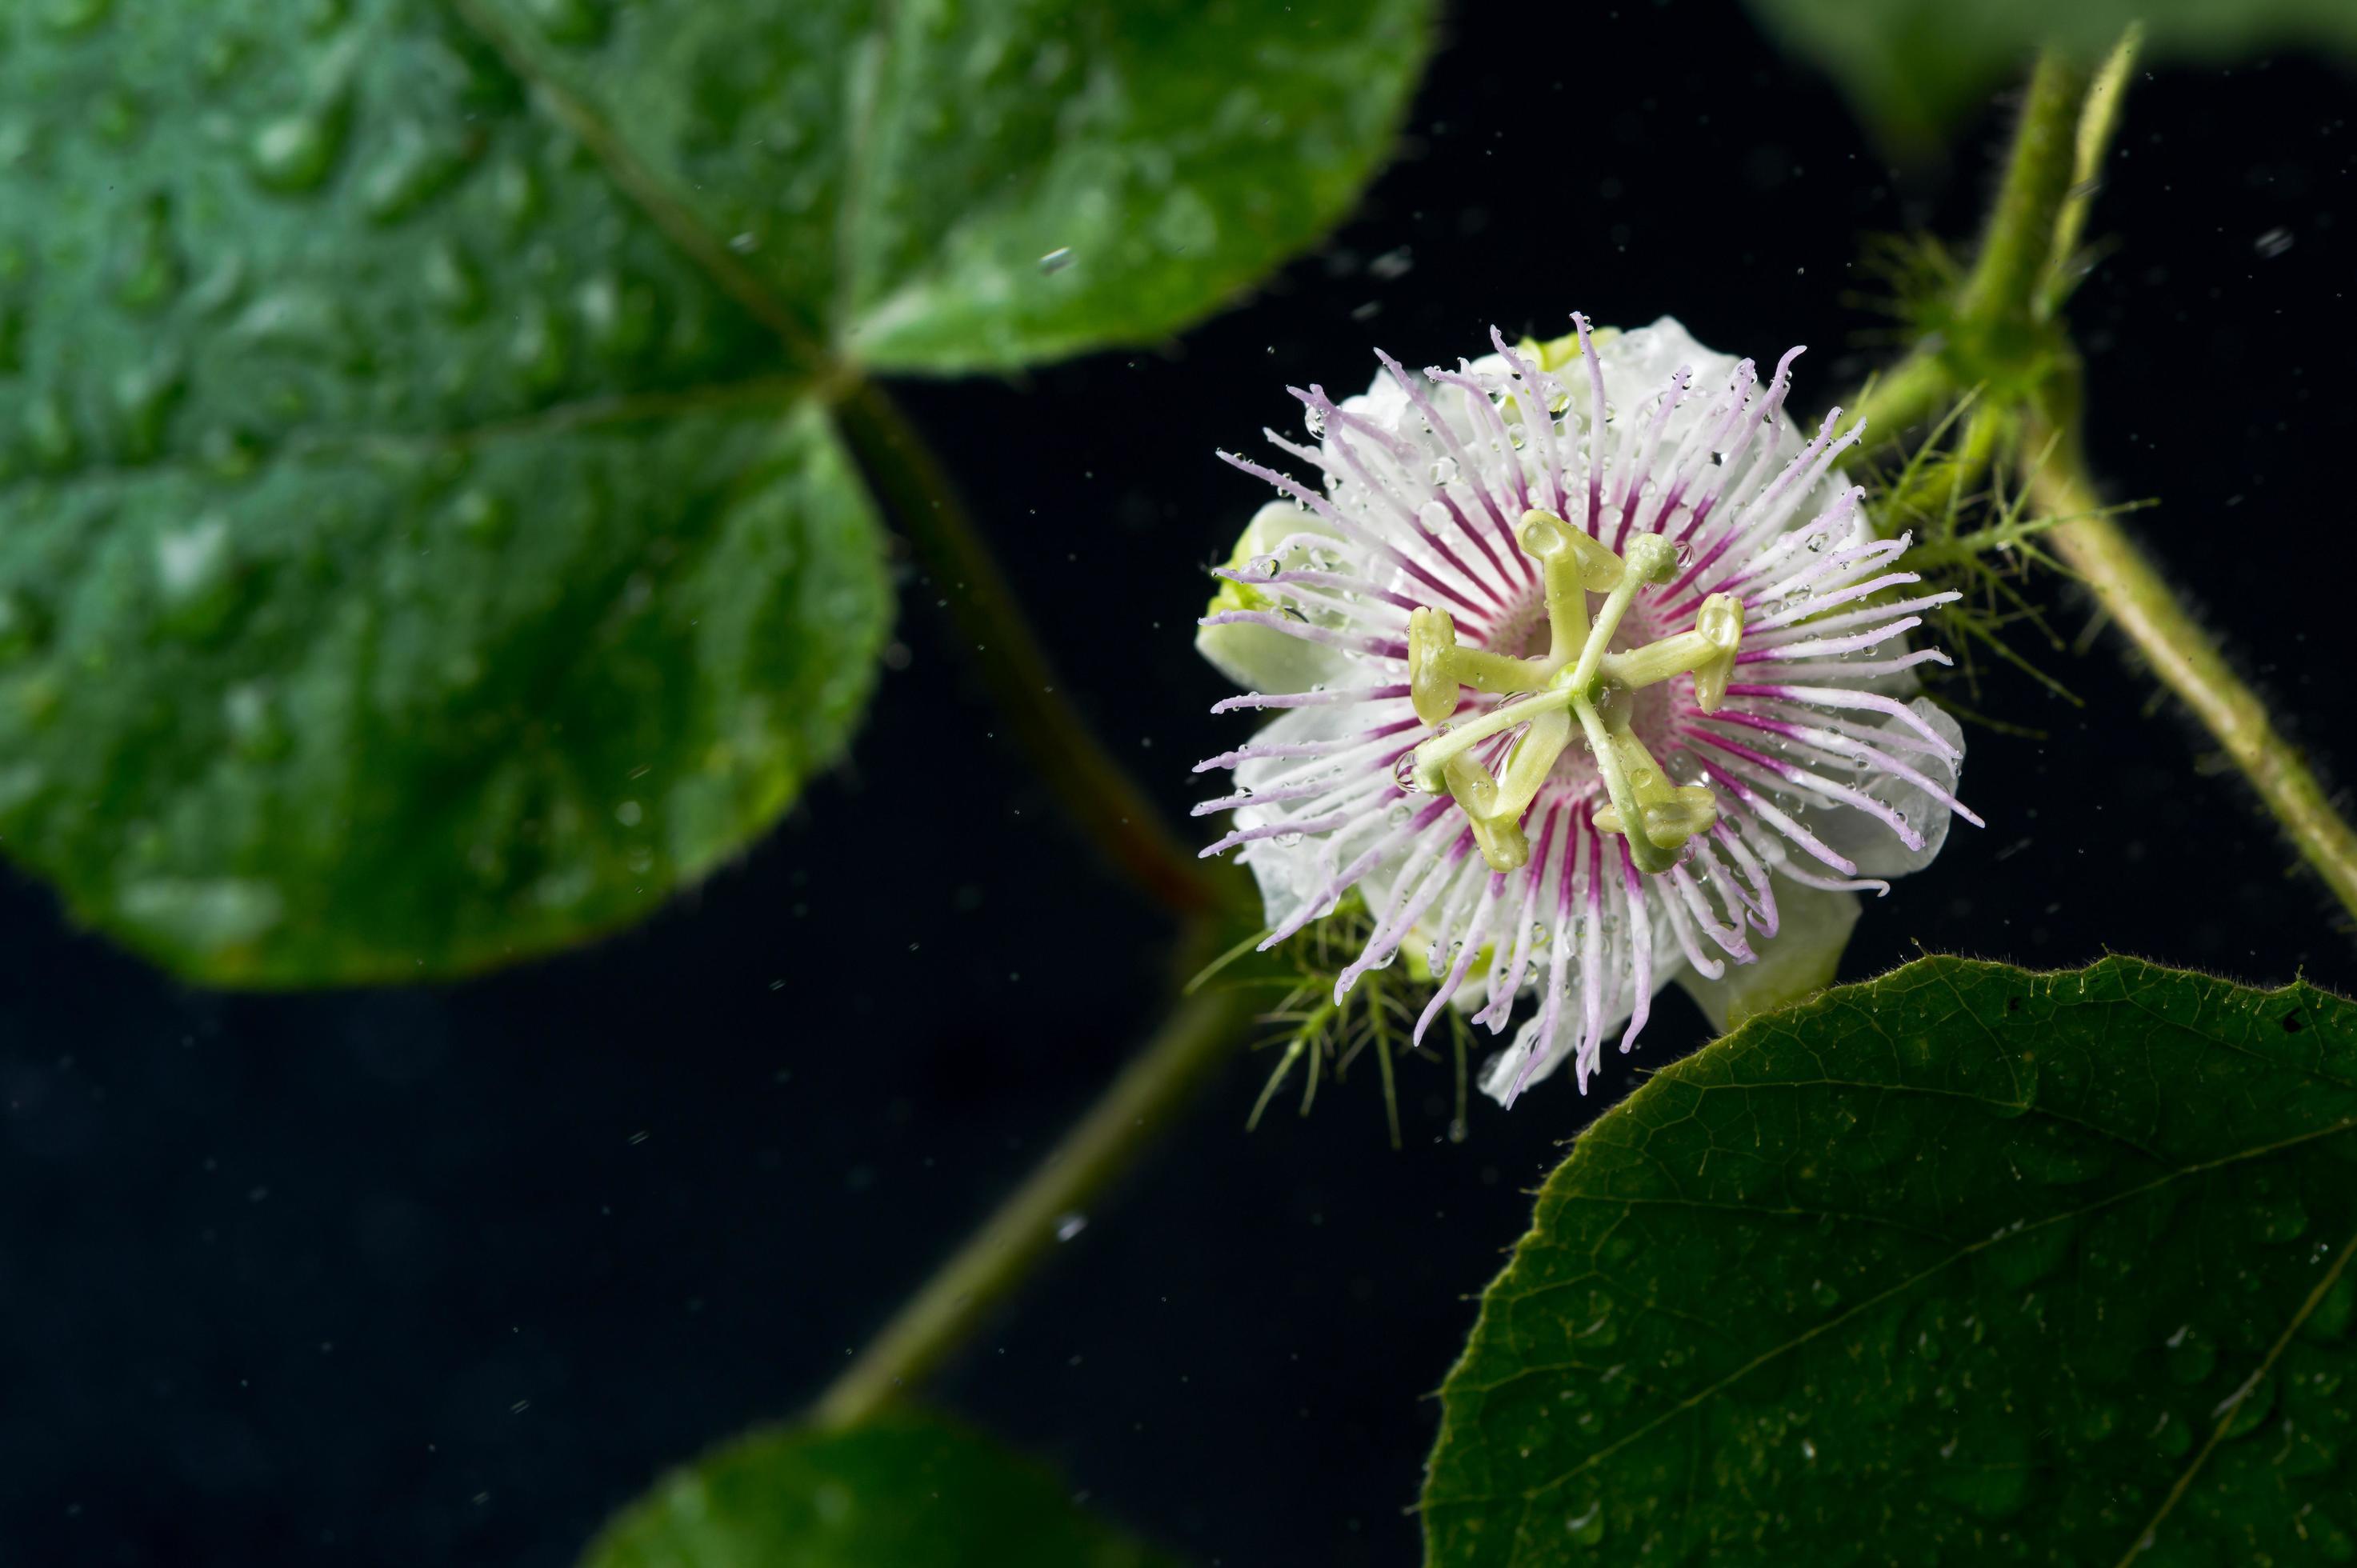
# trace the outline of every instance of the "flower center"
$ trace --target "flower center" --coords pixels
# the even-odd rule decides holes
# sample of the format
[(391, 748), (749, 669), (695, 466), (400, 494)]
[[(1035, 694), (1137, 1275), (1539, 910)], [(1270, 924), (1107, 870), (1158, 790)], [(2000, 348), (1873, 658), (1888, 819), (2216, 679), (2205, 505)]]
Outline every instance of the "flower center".
[[(1617, 651), (1612, 648), (1640, 586), (1666, 582), (1677, 568), (1674, 547), (1656, 534), (1640, 534), (1618, 554), (1552, 512), (1533, 508), (1523, 518), (1518, 542), (1540, 565), (1548, 630), (1544, 656), (1520, 657), (1458, 645), (1447, 610), (1420, 606), (1410, 616), (1408, 657), (1410, 696), (1419, 719), (1437, 726), (1458, 710), (1463, 686), (1512, 699), (1419, 744), (1413, 756), (1417, 788), (1450, 793), (1466, 812), (1486, 861), (1499, 872), (1518, 868), (1530, 855), (1521, 820), (1574, 739), (1575, 725), (1610, 800), (1592, 819), (1600, 831), (1626, 834), (1634, 865), (1649, 874), (1669, 869), (1687, 839), (1708, 829), (1717, 818), (1717, 800), (1706, 785), (1675, 785), (1634, 732), (1634, 693), (1691, 671), (1698, 708), (1711, 713), (1723, 699), (1743, 631), (1741, 601), (1727, 594), (1711, 594), (1699, 607), (1691, 629)], [(1524, 725), (1496, 775), (1474, 753), (1480, 742)], [(1591, 616), (1588, 593), (1606, 596)]]

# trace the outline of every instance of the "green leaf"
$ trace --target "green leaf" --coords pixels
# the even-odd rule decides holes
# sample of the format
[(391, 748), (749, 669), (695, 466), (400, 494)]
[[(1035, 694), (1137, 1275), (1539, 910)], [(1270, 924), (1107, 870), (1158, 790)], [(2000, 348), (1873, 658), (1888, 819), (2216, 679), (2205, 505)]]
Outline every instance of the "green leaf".
[(2132, 21), (2146, 27), (2145, 54), (2150, 60), (2230, 61), (2287, 49), (2357, 50), (2357, 8), (2344, 0), (2075, 0), (2063, 5), (2040, 0), (1749, 0), (1765, 27), (1789, 48), (1830, 71), (1865, 118), (1899, 144), (1932, 144), (1961, 115), (2019, 73), (2037, 48), (2052, 44), (2093, 59), (2116, 41)]
[(1169, 1561), (1081, 1510), (1054, 1475), (961, 1429), (931, 1418), (899, 1413), (844, 1433), (769, 1430), (738, 1439), (666, 1478), (615, 1518), (585, 1556), (582, 1568), (1168, 1568)]
[(954, 11), (862, 0), (221, 0), (201, 5), (41, 0), (0, 13), (0, 843), (59, 886), (74, 914), (203, 983), (274, 986), (451, 975), (566, 944), (630, 921), (757, 838), (844, 746), (870, 691), (890, 605), (877, 515), (829, 412), (852, 367), (991, 367), (1168, 331), (1213, 307), (1338, 216), (1381, 153), (1423, 50), (1425, 0), (1320, 1), (1275, 26), (1247, 6), (985, 4)]
[(877, 370), (940, 371), (1006, 369), (1104, 346), (1159, 339), (1228, 301), (1339, 220), (1386, 152), (1429, 44), (1432, 0), (1300, 0), (1278, 12), (1241, 0), (1000, 0), (954, 6), (822, 0), (620, 5), (594, 0), (467, 0), (551, 92), (622, 137), (688, 223), (730, 240), (732, 254), (829, 356)]
[(1587, 1131), (1540, 1192), (1534, 1226), (1487, 1293), (1469, 1347), (1443, 1388), (1444, 1419), (1423, 1498), (1429, 1563), (1453, 1568), (1594, 1563), (2207, 1564), (2347, 1561), (2357, 1546), (2357, 1006), (2300, 984), (2266, 993), (2123, 958), (2054, 975), (1936, 957), (1749, 1025), (1661, 1073)]

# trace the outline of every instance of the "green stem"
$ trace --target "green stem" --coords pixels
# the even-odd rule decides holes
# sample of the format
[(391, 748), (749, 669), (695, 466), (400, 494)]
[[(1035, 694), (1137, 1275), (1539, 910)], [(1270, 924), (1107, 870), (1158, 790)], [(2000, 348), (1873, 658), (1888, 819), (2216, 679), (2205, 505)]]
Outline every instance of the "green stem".
[(1248, 995), (1236, 988), (1211, 987), (1183, 1000), (1144, 1049), (996, 1211), (928, 1280), (815, 1403), (810, 1417), (820, 1427), (841, 1428), (867, 1419), (941, 1364), (1054, 1245), (1067, 1218), (1084, 1214), (1093, 1199), (1132, 1165), (1247, 1026), (1254, 1010)]
[(2095, 74), (2087, 90), (2075, 134), (2072, 180), (2067, 197), (2057, 217), (2047, 278), (2038, 306), (2041, 316), (2053, 317), (2075, 284), (2080, 244), (2100, 181), (2100, 173), (2116, 132), (2130, 72), (2142, 44), (2142, 24), (2131, 23)]
[(2042, 317), (2040, 286), (2050, 274), (2055, 235), (2077, 187), (2082, 113), (2087, 99), (2088, 73), (2063, 55), (2050, 50), (2039, 59), (2028, 87), (2005, 171), (1972, 267), (1948, 307), (1943, 333), (1924, 341), (1862, 392), (1846, 411), (1867, 424), (1875, 443), (1889, 442), (1937, 417), (1966, 387), (2000, 383), (2018, 392), (2029, 387), (2052, 357), (2051, 328)]
[(921, 558), (963, 637), (971, 642), (982, 677), (1013, 733), (1072, 820), (1130, 881), (1167, 908), (1186, 917), (1206, 913), (1222, 902), (1221, 886), (1165, 822), (1147, 795), (1110, 755), (1064, 694), (1061, 682), (1021, 610), (1017, 599), (945, 472), (885, 392), (872, 382), (853, 380), (835, 391), (834, 414), (861, 468)]
[(2029, 319), (2052, 255), (2058, 221), (2073, 185), (2081, 116), (2090, 78), (2085, 69), (2050, 49), (2039, 58), (2028, 89), (2005, 174), (1973, 268), (1958, 295), (1955, 313), (1963, 323), (1988, 330)]
[(2122, 633), (2135, 645), (2158, 678), (2190, 710), (2249, 780), (2284, 832), (2345, 908), (2357, 917), (2357, 832), (2334, 809), (2322, 784), (2298, 751), (2275, 728), (2265, 703), (2235, 673), (2222, 651), (2114, 518), (2105, 513), (2074, 438), (2033, 427), (2028, 446), (2047, 455), (2026, 476), (2039, 508), (2061, 519), (2045, 538)]
[(1935, 351), (1919, 348), (1871, 381), (1842, 407), (1853, 424), (1866, 424), (1870, 445), (1887, 442), (1934, 419), (1957, 394), (1955, 377)]

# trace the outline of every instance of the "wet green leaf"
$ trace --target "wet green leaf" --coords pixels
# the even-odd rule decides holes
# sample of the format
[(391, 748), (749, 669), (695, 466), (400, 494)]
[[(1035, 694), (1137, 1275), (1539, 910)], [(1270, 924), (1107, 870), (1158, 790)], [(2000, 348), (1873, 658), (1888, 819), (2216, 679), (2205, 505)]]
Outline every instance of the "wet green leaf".
[(2066, 5), (2032, 0), (1750, 0), (1769, 32), (1830, 71), (1867, 120), (1901, 145), (1932, 143), (1965, 112), (2019, 74), (2040, 46), (2058, 45), (2093, 59), (2115, 42), (2133, 20), (2147, 27), (2147, 59), (2226, 62), (2288, 49), (2357, 50), (2357, 6), (2341, 0), (2075, 0)]
[(1303, 0), (1277, 10), (1236, 0), (996, 0), (961, 5), (819, 0), (622, 5), (577, 0), (607, 21), (554, 26), (552, 0), (468, 0), (551, 91), (616, 131), (687, 220), (726, 240), (748, 278), (776, 293), (803, 331), (834, 356), (875, 369), (927, 371), (1005, 369), (1110, 344), (1156, 340), (1222, 305), (1338, 220), (1384, 156), (1428, 45), (1432, 0)]
[(2266, 993), (2120, 958), (2056, 975), (1938, 957), (1753, 1022), (1661, 1073), (1587, 1131), (1540, 1192), (1534, 1226), (1487, 1293), (1469, 1349), (1444, 1386), (1444, 1422), (1423, 1498), (1429, 1563), (1453, 1568), (1602, 1563), (2184, 1564), (2339, 1562), (2357, 1552), (2357, 1006), (2299, 984)]
[(307, 984), (456, 974), (581, 940), (634, 918), (757, 837), (842, 749), (866, 700), (890, 611), (878, 526), (827, 412), (850, 358), (893, 369), (997, 365), (1167, 332), (1217, 305), (1335, 218), (1380, 156), (1423, 48), (1423, 0), (1314, 5), (1275, 28), (1249, 6), (992, 4), (958, 9), (819, 0), (250, 0), (194, 5), (48, 0), (0, 12), (0, 844), (59, 886), (75, 916), (208, 983)]
[(741, 1438), (667, 1477), (615, 1519), (586, 1554), (582, 1568), (1168, 1568), (1169, 1562), (1081, 1509), (1053, 1474), (971, 1434), (927, 1417), (899, 1415), (839, 1434), (778, 1429)]

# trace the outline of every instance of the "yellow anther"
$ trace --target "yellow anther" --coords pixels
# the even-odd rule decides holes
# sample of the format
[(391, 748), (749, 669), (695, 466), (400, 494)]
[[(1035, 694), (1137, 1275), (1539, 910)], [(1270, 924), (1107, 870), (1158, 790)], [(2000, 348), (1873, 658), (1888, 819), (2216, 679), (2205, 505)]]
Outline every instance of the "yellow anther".
[[(1708, 831), (1717, 819), (1717, 798), (1706, 785), (1678, 786), (1670, 800), (1640, 808), (1647, 838), (1659, 846), (1674, 848), (1693, 835)], [(1625, 832), (1618, 809), (1607, 802), (1593, 812), (1593, 823), (1601, 832), (1618, 833)]]
[(1708, 640), (1714, 651), (1710, 657), (1694, 666), (1694, 690), (1697, 707), (1706, 714), (1715, 712), (1723, 701), (1735, 667), (1743, 628), (1743, 607), (1740, 599), (1724, 593), (1708, 596), (1698, 612), (1695, 630)]
[(1408, 664), (1411, 702), (1417, 715), (1426, 725), (1437, 725), (1454, 713), (1458, 702), (1458, 682), (1446, 657), (1457, 648), (1453, 621), (1447, 610), (1426, 607), (1414, 609), (1409, 618)]
[(1468, 818), (1477, 846), (1492, 871), (1510, 872), (1526, 865), (1530, 857), (1530, 845), (1526, 835), (1517, 821), (1512, 818)]
[(1552, 706), (1530, 718), (1528, 729), (1509, 753), (1502, 783), (1469, 752), (1458, 751), (1441, 765), (1441, 780), (1465, 811), (1485, 860), (1497, 871), (1510, 871), (1528, 862), (1528, 842), (1518, 824), (1569, 742), (1570, 719), (1560, 706)]
[(1717, 820), (1717, 807), (1715, 794), (1708, 787), (1697, 784), (1672, 788), (1668, 798), (1643, 807), (1645, 832), (1658, 844), (1675, 845), (1693, 836), (1708, 832)]
[(1448, 763), (1444, 771), (1448, 789), (1465, 812), (1479, 848), (1493, 870), (1510, 871), (1528, 861), (1528, 843), (1518, 824), (1519, 812), (1500, 812), (1498, 782), (1476, 758), (1461, 753)]
[(1656, 584), (1667, 581), (1675, 571), (1676, 564), (1675, 547), (1666, 539), (1656, 533), (1641, 533), (1628, 542), (1624, 558), (1627, 570), (1641, 581)]
[(1523, 551), (1547, 563), (1563, 556), (1577, 570), (1579, 585), (1589, 591), (1606, 592), (1619, 584), (1624, 571), (1623, 559), (1605, 545), (1548, 510), (1533, 508), (1524, 512), (1517, 536)]

